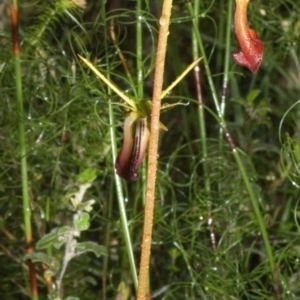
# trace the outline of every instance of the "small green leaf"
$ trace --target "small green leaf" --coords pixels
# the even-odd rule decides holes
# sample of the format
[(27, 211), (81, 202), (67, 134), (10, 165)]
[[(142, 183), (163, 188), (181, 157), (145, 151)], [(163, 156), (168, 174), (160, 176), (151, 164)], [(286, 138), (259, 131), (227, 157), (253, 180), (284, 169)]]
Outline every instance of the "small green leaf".
[(45, 253), (40, 252), (36, 252), (34, 253), (28, 254), (24, 256), (24, 259), (29, 259), (34, 263), (35, 263), (39, 262), (47, 265), (48, 267), (48, 268), (45, 272), (47, 275), (52, 276), (56, 275), (60, 267), (60, 264), (58, 260), (52, 256), (48, 255)]
[(58, 249), (65, 243), (66, 237), (67, 234), (70, 233), (71, 229), (69, 226), (62, 226), (64, 227), (57, 228), (52, 231), (44, 236), (42, 239), (37, 242), (36, 248), (39, 250), (47, 248), (53, 246), (57, 249)]
[(90, 225), (89, 219), (90, 219), (89, 213), (83, 212), (79, 214), (77, 214), (78, 218), (74, 220), (74, 226), (76, 230), (83, 231), (88, 229)]
[(75, 255), (77, 256), (87, 252), (92, 252), (98, 257), (100, 256), (107, 255), (107, 251), (105, 247), (103, 246), (98, 245), (97, 243), (91, 242), (84, 242), (76, 244), (75, 249)]
[(258, 96), (260, 94), (260, 90), (254, 89), (255, 90), (251, 90), (248, 94), (246, 98), (247, 102), (252, 102), (250, 103), (254, 102), (254, 101)]
[(78, 206), (78, 210), (80, 210), (88, 212), (92, 211), (93, 207), (92, 206), (96, 201), (93, 199), (86, 201), (79, 204)]
[(96, 170), (94, 169), (88, 169), (84, 171), (79, 175), (79, 182), (82, 183), (91, 183), (95, 180), (97, 176), (96, 175)]

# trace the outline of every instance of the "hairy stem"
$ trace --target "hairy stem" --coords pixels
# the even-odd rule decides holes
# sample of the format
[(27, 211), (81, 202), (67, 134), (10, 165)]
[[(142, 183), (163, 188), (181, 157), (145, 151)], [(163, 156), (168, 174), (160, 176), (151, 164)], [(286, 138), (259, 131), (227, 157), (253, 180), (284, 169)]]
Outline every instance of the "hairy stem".
[(159, 123), (161, 103), (161, 97), (163, 82), (163, 78), (168, 35), (172, 4), (172, 0), (166, 0), (163, 2), (162, 13), (159, 22), (160, 24), (156, 59), (152, 105), (149, 147), (148, 171), (145, 209), (142, 248), (140, 264), (138, 289), (137, 296), (137, 300), (144, 300), (146, 297), (148, 289), (148, 275), (152, 236), (153, 219), (155, 196), (156, 173), (157, 167), (157, 157), (158, 147), (159, 131), (160, 127)]

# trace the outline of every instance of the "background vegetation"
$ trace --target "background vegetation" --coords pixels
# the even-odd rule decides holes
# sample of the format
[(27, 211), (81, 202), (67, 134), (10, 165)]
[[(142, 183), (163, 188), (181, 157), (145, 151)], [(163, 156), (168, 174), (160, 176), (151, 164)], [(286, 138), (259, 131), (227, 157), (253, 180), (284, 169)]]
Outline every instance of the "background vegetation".
[[(299, 59), (300, 6), (295, 0), (250, 1), (248, 15), (251, 25), (264, 43), (264, 60), (259, 71), (254, 76), (246, 69), (235, 65), (228, 55), (237, 47), (232, 25), (234, 0), (201, 0), (192, 4), (199, 23), (195, 32), (187, 2), (176, 0), (173, 6), (165, 72), (166, 87), (197, 57), (206, 56), (208, 65), (201, 61), (201, 85), (197, 84), (192, 72), (170, 93), (164, 103), (185, 103), (165, 111), (161, 118), (168, 131), (161, 131), (157, 180), (157, 191), (150, 271), (150, 290), (153, 299), (296, 299), (300, 297), (299, 191), (299, 164), (300, 154), (299, 115), (300, 66)], [(123, 136), (122, 126), (126, 113), (118, 97), (79, 61), (77, 54), (87, 57), (112, 81), (132, 98), (151, 99), (153, 72), (161, 1), (89, 1), (85, 9), (70, 7), (62, 0), (48, 2), (27, 0), (19, 4), (24, 115), (20, 117), (15, 94), (15, 77), (9, 16), (6, 2), (1, 4), (0, 37), (0, 97), (1, 101), (0, 120), (0, 226), (1, 230), (0, 253), (0, 299), (30, 299), (28, 270), (24, 259), (25, 247), (20, 160), (19, 122), (24, 124), (29, 195), (32, 212), (32, 229), (35, 244), (54, 229), (72, 225), (73, 218), (80, 208), (71, 205), (70, 198), (82, 183), (80, 175), (96, 171), (96, 176), (88, 176), (93, 185), (84, 194), (84, 200), (94, 199), (93, 211), (89, 211), (88, 228), (81, 228), (80, 241), (96, 242), (107, 250), (98, 257), (89, 252), (72, 259), (63, 277), (63, 297), (75, 296), (81, 299), (134, 299), (135, 288), (122, 226), (114, 171), (113, 144), (120, 150)], [(146, 169), (142, 167), (137, 182), (121, 182), (131, 243), (136, 265), (139, 261), (142, 230)], [(270, 261), (244, 180), (234, 154), (239, 153), (267, 231), (276, 268), (271, 270)], [(46, 299), (57, 277), (44, 277), (42, 263), (36, 263), (40, 299)], [(214, 99), (219, 103), (229, 131), (238, 150), (228, 144), (222, 133)], [(64, 257), (64, 246), (55, 248), (51, 241), (42, 251), (62, 262)], [(204, 110), (198, 107), (197, 88), (201, 87)], [(198, 33), (204, 48), (199, 47)], [(124, 61), (130, 73), (124, 67)]]

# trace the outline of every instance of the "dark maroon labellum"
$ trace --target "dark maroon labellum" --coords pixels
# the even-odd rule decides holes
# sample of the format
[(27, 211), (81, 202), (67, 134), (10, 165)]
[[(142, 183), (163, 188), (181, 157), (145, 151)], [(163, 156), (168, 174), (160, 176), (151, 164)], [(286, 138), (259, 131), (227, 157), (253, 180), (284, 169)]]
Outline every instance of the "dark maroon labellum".
[(115, 165), (116, 171), (119, 176), (129, 181), (133, 181), (137, 180), (138, 176), (138, 169), (142, 162), (145, 156), (148, 145), (149, 138), (149, 134), (148, 121), (146, 117), (145, 118), (139, 117), (138, 113), (132, 111), (126, 118), (124, 124), (124, 136), (123, 145), (121, 150), (117, 158)]

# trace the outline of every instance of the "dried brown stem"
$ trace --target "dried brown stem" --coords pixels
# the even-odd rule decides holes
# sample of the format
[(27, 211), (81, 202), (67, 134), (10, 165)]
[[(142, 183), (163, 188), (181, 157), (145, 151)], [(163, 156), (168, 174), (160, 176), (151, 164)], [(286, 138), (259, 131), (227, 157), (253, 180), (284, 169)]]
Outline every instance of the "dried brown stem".
[(128, 66), (127, 61), (120, 48), (118, 45), (115, 32), (115, 20), (113, 19), (111, 19), (109, 29), (110, 36), (113, 43), (116, 49), (118, 54), (121, 61), (126, 74), (131, 81), (132, 79)]
[(11, 26), (12, 30), (12, 38), (13, 48), (13, 52), (15, 56), (19, 56), (20, 54), (20, 47), (18, 30), (19, 28), (19, 23), (18, 12), (13, 5), (10, 5)]

